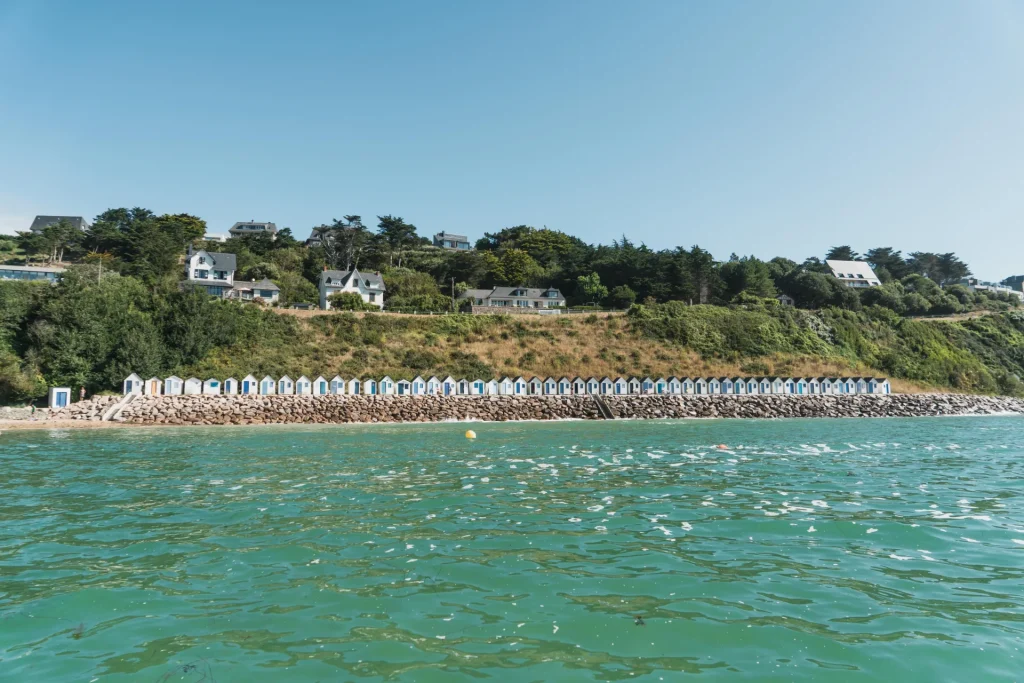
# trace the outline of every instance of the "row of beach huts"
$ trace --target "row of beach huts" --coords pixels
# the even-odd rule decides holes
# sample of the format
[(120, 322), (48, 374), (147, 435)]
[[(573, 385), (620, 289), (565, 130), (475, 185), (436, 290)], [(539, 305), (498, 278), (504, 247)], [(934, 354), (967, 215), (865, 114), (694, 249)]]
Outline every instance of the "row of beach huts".
[(224, 380), (170, 377), (163, 379), (155, 377), (145, 380), (133, 373), (123, 383), (123, 394), (164, 395), (272, 395), (276, 394), (321, 395), (404, 395), (408, 396), (509, 395), (641, 395), (674, 394), (704, 395), (713, 394), (746, 395), (779, 394), (802, 395), (889, 394), (891, 390), (889, 379), (868, 377), (714, 377), (706, 378), (674, 377), (653, 379), (623, 378), (517, 378), (458, 380), (451, 377), (405, 380), (335, 377), (329, 380), (322, 376), (311, 380), (304, 375), (293, 381), (288, 375), (278, 379), (268, 376), (258, 379), (250, 375), (240, 381), (232, 377)]

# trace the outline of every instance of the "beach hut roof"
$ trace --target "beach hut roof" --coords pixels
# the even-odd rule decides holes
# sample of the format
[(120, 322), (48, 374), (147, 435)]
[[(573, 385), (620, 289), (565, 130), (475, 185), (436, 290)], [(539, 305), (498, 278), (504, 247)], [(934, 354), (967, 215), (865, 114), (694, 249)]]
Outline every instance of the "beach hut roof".
[(416, 376), (413, 381), (424, 381), (422, 377), (423, 376)]
[(174, 375), (171, 376), (166, 379), (169, 380), (174, 380), (181, 381), (181, 378)]
[(224, 380), (227, 382), (232, 381), (237, 382), (237, 381), (234, 377), (230, 377)]
[(432, 376), (426, 381), (431, 382), (440, 382), (440, 381), (436, 376)]
[(281, 380), (285, 380), (292, 381), (290, 377), (287, 375), (285, 375), (280, 378)]
[(202, 381), (195, 377), (190, 377), (185, 381), (194, 382), (192, 381), (197, 382)]
[(273, 380), (273, 379), (270, 375), (266, 375), (263, 379), (264, 380)]
[(141, 377), (135, 373), (131, 373), (128, 377), (127, 376), (124, 381), (133, 380), (141, 381)]
[(250, 374), (243, 378), (245, 381), (255, 381), (255, 377), (253, 375)]
[(153, 377), (152, 377), (146, 382), (155, 380), (159, 381), (159, 378), (155, 376)]
[(309, 378), (304, 375), (301, 375), (298, 381), (302, 381), (304, 380), (307, 382), (309, 382)]
[(630, 376), (627, 381), (630, 382), (637, 382), (642, 381), (639, 379), (635, 376)]
[(520, 376), (518, 376), (514, 381), (518, 382), (521, 381), (526, 381), (524, 377)]
[(442, 381), (445, 382), (449, 382), (449, 381), (453, 382), (455, 381), (453, 377), (449, 375)]
[(600, 379), (601, 382), (607, 381), (611, 382), (612, 380), (608, 377), (606, 376)]
[(388, 376), (386, 376), (381, 379), (382, 383), (384, 381), (391, 381), (393, 382), (394, 380)]
[(320, 375), (321, 376), (316, 377), (314, 381), (316, 382), (325, 381), (326, 381), (326, 378), (324, 376)]

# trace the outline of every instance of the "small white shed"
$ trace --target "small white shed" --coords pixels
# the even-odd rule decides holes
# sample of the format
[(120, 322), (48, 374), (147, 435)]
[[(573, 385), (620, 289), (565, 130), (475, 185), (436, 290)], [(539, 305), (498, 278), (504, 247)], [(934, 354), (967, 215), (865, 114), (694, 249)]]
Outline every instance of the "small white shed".
[(184, 395), (194, 395), (201, 394), (203, 389), (203, 382), (197, 378), (192, 377), (184, 381)]
[(312, 393), (315, 395), (325, 395), (329, 393), (329, 383), (324, 376), (319, 376), (312, 381)]
[(544, 382), (540, 378), (534, 377), (527, 382), (527, 393), (531, 395), (538, 395), (542, 394), (544, 387)]
[(299, 395), (310, 395), (312, 392), (312, 386), (310, 381), (307, 377), (303, 375), (295, 382), (295, 393)]
[(395, 388), (395, 382), (390, 377), (386, 376), (378, 383), (378, 390), (380, 395), (394, 395), (396, 391)]
[(202, 393), (205, 395), (220, 395), (222, 388), (221, 382), (214, 378), (209, 378), (203, 382)]
[(438, 395), (441, 391), (441, 381), (435, 376), (431, 376), (426, 382), (426, 390), (428, 395)]
[(240, 389), (241, 394), (245, 395), (258, 394), (258, 382), (255, 377), (251, 375), (247, 375), (241, 382)]
[(272, 395), (276, 393), (276, 383), (274, 379), (268, 375), (259, 382), (259, 393), (262, 395)]
[(170, 376), (164, 380), (164, 389), (163, 391), (164, 395), (181, 395), (183, 391), (183, 380), (176, 376)]
[(457, 385), (456, 381), (453, 377), (449, 376), (442, 381), (442, 385), (441, 389), (443, 395), (447, 396), (456, 394), (457, 390)]
[(123, 392), (125, 395), (132, 394), (143, 394), (143, 380), (139, 375), (132, 373), (123, 381)]
[(376, 380), (372, 379), (362, 380), (362, 391), (364, 395), (378, 395), (378, 386)]
[(363, 383), (357, 378), (351, 378), (347, 383), (342, 382), (340, 391), (334, 392), (332, 384), (332, 393), (346, 393), (350, 395), (359, 395), (362, 391), (362, 387)]
[(286, 395), (293, 394), (295, 389), (294, 386), (294, 382), (289, 376), (285, 375), (278, 380), (277, 385), (277, 393), (279, 394)]
[(234, 395), (238, 394), (239, 385), (237, 380), (233, 377), (225, 380), (223, 384), (223, 389), (225, 394), (230, 395)]

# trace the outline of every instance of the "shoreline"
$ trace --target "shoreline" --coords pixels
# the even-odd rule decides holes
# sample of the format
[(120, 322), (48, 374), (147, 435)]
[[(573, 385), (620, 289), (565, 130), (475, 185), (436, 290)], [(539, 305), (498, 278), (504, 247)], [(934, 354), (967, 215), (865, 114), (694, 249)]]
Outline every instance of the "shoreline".
[(1024, 399), (954, 394), (891, 394), (887, 395), (627, 395), (594, 397), (589, 395), (559, 396), (396, 396), (300, 395), (138, 396), (114, 409), (121, 397), (103, 397), (78, 403), (35, 420), (0, 420), (0, 430), (17, 431), (39, 429), (97, 429), (136, 426), (173, 426), (452, 423), (588, 420), (706, 419), (864, 418), (990, 415), (1024, 416)]

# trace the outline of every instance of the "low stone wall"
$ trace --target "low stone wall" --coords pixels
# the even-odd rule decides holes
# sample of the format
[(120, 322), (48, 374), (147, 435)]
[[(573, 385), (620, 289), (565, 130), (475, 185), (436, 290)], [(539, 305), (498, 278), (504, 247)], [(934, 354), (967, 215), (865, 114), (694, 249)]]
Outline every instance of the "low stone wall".
[[(313, 396), (283, 395), (261, 396), (246, 395), (136, 396), (123, 410), (115, 421), (133, 424), (189, 425), (435, 422), (453, 420), (504, 421), (514, 420), (601, 419), (596, 399), (590, 396)], [(994, 414), (1007, 412), (1024, 414), (1024, 400), (1000, 397), (941, 394), (901, 394), (881, 396), (865, 395), (843, 396), (676, 396), (600, 396), (615, 418), (649, 419), (672, 418), (897, 417)], [(49, 418), (97, 421), (117, 397), (101, 397), (52, 412)]]

